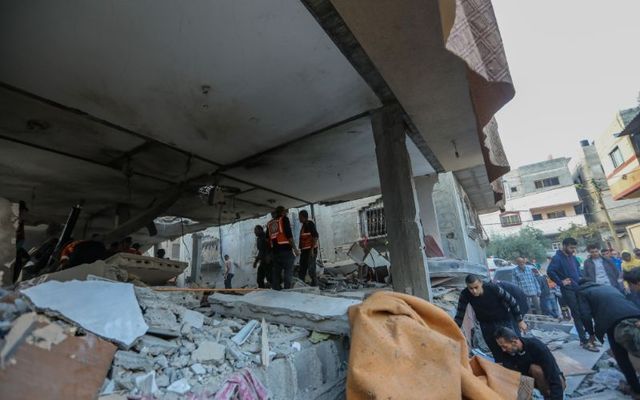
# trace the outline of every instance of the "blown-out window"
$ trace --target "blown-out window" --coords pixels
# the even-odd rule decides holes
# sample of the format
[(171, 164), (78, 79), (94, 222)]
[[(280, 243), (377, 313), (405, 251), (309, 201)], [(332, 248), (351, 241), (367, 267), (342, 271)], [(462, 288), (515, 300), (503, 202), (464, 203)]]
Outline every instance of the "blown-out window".
[(520, 213), (505, 213), (500, 216), (501, 225), (504, 227), (520, 225), (521, 223)]

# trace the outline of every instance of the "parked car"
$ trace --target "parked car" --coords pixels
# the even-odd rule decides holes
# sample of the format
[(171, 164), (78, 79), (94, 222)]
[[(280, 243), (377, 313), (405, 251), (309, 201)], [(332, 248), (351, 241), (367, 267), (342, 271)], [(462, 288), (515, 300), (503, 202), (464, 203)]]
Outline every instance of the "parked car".
[(513, 271), (517, 266), (512, 264), (505, 267), (500, 267), (495, 270), (491, 275), (491, 281), (495, 282), (500, 281), (513, 282)]
[(512, 263), (503, 259), (495, 257), (491, 257), (487, 258), (487, 265), (489, 269), (490, 278), (493, 280), (494, 278), (494, 272), (499, 269), (501, 268), (510, 267), (515, 267), (515, 264)]

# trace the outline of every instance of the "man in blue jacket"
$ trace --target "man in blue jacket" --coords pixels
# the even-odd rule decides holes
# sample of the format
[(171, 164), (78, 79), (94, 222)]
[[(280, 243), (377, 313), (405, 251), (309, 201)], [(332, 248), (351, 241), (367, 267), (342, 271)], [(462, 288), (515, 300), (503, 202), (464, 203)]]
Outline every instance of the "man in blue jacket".
[[(597, 352), (595, 340), (593, 324), (590, 315), (582, 312), (577, 295), (579, 289), (580, 273), (579, 263), (575, 255), (577, 245), (577, 241), (573, 238), (564, 238), (562, 245), (562, 250), (558, 250), (552, 259), (547, 269), (547, 274), (560, 288), (562, 296), (571, 311), (575, 327), (577, 331), (582, 347), (587, 350)], [(590, 334), (588, 339), (586, 333)]]

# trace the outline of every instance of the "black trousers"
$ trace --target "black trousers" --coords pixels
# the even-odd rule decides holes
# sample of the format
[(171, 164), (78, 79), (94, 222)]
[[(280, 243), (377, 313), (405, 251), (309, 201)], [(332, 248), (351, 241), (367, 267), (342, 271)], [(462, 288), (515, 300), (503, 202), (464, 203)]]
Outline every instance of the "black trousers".
[(281, 282), (284, 280), (284, 288), (288, 289), (292, 287), (293, 268), (293, 264), (295, 260), (295, 257), (291, 250), (275, 250), (273, 253), (272, 276), (272, 289), (277, 290), (282, 290)]
[(304, 283), (308, 271), (308, 273), (311, 279), (311, 286), (317, 286), (316, 265), (316, 253), (315, 249), (303, 249), (300, 254), (299, 277)]
[(615, 359), (628, 384), (635, 393), (640, 394), (640, 384), (635, 369), (632, 364), (629, 357), (628, 351), (615, 341), (615, 336), (614, 331), (617, 324), (616, 324), (607, 331), (607, 338), (611, 349)]
[(573, 318), (574, 325), (576, 329), (581, 343), (585, 343), (588, 339), (586, 333), (590, 336), (594, 336), (594, 331), (593, 322), (590, 315), (581, 309), (577, 296), (577, 292), (573, 290), (562, 287), (561, 292), (563, 299), (569, 308)]
[(513, 330), (520, 336), (520, 331), (516, 323), (512, 320), (506, 320), (504, 321), (479, 321), (479, 323), (482, 333), (484, 339), (491, 352), (496, 363), (501, 363), (503, 360), (503, 353), (501, 349), (497, 343), (494, 335), (497, 329), (503, 327), (507, 327)]
[[(270, 260), (264, 259), (260, 261), (257, 271), (257, 283), (259, 288), (265, 288), (270, 287), (272, 276), (272, 269)], [(267, 284), (264, 283), (266, 278)]]
[(230, 289), (232, 288), (231, 283), (232, 277), (233, 279), (234, 274), (227, 274), (224, 280), (225, 289)]

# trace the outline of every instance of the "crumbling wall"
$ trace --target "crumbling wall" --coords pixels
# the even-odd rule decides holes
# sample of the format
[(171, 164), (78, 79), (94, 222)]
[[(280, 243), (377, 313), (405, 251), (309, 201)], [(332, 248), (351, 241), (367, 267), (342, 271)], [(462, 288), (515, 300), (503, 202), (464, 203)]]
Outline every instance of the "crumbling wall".
[[(479, 232), (481, 228), (479, 219), (475, 210), (471, 209), (467, 211), (464, 208), (463, 199), (465, 195), (464, 190), (452, 173), (439, 174), (439, 182), (434, 186), (433, 195), (438, 224), (440, 231), (443, 250), (447, 257), (463, 259), (480, 264), (486, 264), (486, 252), (482, 242), (482, 238)], [(477, 229), (471, 230), (472, 226)]]
[(320, 205), (315, 207), (315, 211), (317, 227), (320, 237), (320, 245), (323, 260), (330, 262), (336, 262), (350, 259), (346, 253), (352, 244), (362, 238), (361, 230), (360, 211), (365, 207), (376, 201), (381, 196), (372, 196), (365, 198), (347, 202), (324, 206)]

